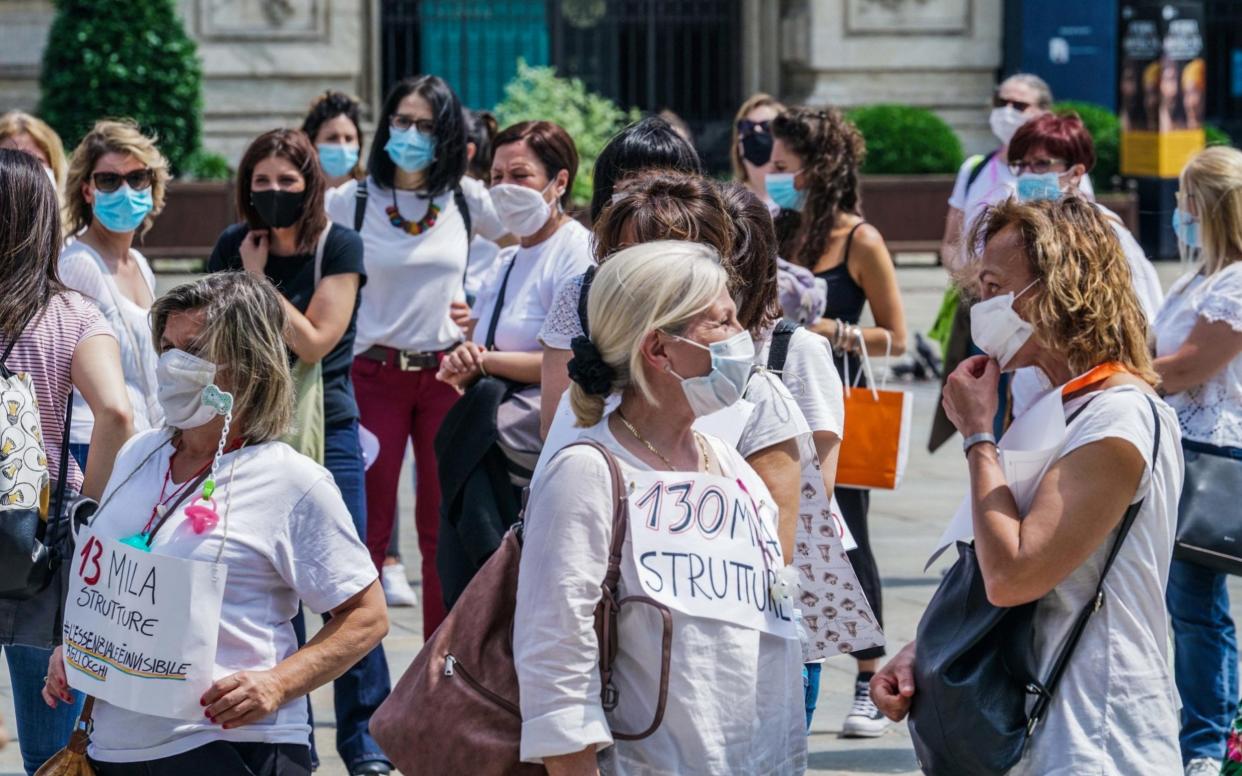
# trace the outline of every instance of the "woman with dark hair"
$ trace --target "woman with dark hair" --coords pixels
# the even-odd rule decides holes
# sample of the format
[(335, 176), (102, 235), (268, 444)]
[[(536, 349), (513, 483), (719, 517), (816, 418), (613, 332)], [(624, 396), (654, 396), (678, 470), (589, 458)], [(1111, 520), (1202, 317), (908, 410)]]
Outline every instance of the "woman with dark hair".
[(366, 172), (360, 163), (362, 144), (359, 104), (356, 99), (338, 91), (329, 90), (314, 100), (302, 125), (302, 130), (315, 146), (321, 166), (327, 179), (327, 188), (334, 188), (354, 179), (360, 179)]
[[(306, 134), (282, 128), (263, 134), (249, 146), (238, 167), (236, 199), (241, 222), (227, 228), (220, 236), (207, 265), (212, 272), (241, 270), (270, 280), (280, 292), (280, 304), (287, 318), (286, 342), (293, 355), (304, 365), (320, 364), (323, 388), (323, 465), (332, 473), (362, 541), (366, 541), (366, 508), (363, 461), (359, 439), (359, 413), (350, 376), (359, 296), (366, 281), (361, 238), (354, 231), (329, 221), (322, 204), (327, 181)], [(337, 719), (337, 747), (351, 774), (387, 772), (391, 767), (366, 728), (371, 715), (388, 694), (390, 681), (382, 647), (375, 647), (334, 684)], [(300, 611), (294, 625), (300, 643), (305, 643), (305, 628)]]
[[(46, 472), (54, 477), (64, 462), (67, 488), (98, 500), (109, 477), (118, 452), (132, 433), (132, 412), (116, 337), (95, 304), (65, 286), (57, 276), (57, 258), (63, 241), (57, 194), (40, 161), (24, 152), (0, 148), (0, 273), (6, 280), (0, 288), (0, 363), (8, 372), (29, 374), (38, 414), (23, 413), (22, 423), (30, 422), (40, 433), (46, 458)], [(44, 591), (27, 600), (0, 600), (0, 639), (9, 669), (22, 759), (27, 774), (32, 774), (66, 744), (81, 708), (81, 696), (53, 711), (38, 701), (53, 644), (59, 640), (59, 617), (67, 592), (59, 577)], [(85, 476), (67, 451), (69, 431), (65, 426), (66, 407), (75, 388), (93, 413), (90, 456)], [(0, 505), (0, 518), (9, 507), (7, 498)]]
[(437, 76), (423, 75), (403, 80), (392, 88), (379, 115), (365, 180), (344, 184), (327, 205), (331, 220), (361, 232), (370, 282), (363, 288), (358, 312), (352, 375), (363, 425), (379, 438), (380, 454), (366, 473), (367, 543), (377, 567), (382, 566), (397, 513), (397, 489), (407, 441), (413, 442), (417, 475), (415, 517), (422, 559), (424, 633), (432, 633), (446, 612), (434, 563), (441, 495), (432, 440), (458, 395), (453, 387), (434, 379), (442, 358), (463, 341), (462, 330), (449, 314), (452, 303), (465, 301), (463, 286), (472, 232), (496, 239), (504, 233), (483, 183), (466, 176), (467, 154), (462, 105), (448, 85)]
[(701, 160), (693, 146), (664, 119), (658, 116), (649, 116), (628, 126), (610, 140), (596, 159), (593, 171), (593, 191), (590, 209), (591, 220), (595, 221), (611, 200), (616, 185), (627, 176), (644, 170), (661, 169), (698, 174), (702, 172)]
[[(833, 344), (838, 371), (843, 373), (848, 358), (850, 374), (858, 375), (862, 364), (856, 352), (861, 338), (870, 355), (901, 355), (906, 349), (905, 319), (894, 264), (880, 233), (860, 216), (859, 170), (866, 150), (861, 135), (836, 109), (793, 108), (774, 119), (770, 128), (773, 135), (772, 169), (765, 181), (770, 196), (797, 224), (781, 255), (810, 270), (827, 283), (827, 306), (822, 318), (809, 328)], [(864, 592), (878, 619), (882, 617), (880, 576), (869, 540), (867, 521), (870, 491), (837, 487), (834, 493), (845, 521), (859, 547), (849, 553)], [(866, 686), (884, 654), (882, 646), (854, 653), (860, 664), (855, 690), (855, 703), (842, 728), (846, 736), (879, 736), (888, 724), (871, 702)], [(859, 324), (865, 306), (870, 305), (875, 326), (862, 328)]]

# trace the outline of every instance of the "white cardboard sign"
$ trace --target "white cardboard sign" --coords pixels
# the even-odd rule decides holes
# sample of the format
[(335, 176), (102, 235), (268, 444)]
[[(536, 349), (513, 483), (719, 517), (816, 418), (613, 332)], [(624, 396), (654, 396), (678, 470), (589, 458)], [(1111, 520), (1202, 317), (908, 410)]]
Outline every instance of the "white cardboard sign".
[(200, 696), (211, 687), (227, 565), (152, 554), (98, 535), (88, 526), (79, 533), (70, 571), (70, 585), (63, 625), (64, 661), (70, 686), (125, 709), (168, 718), (201, 720)]
[(798, 637), (793, 619), (793, 599), (779, 599), (771, 590), (783, 565), (772, 508), (756, 503), (737, 480), (704, 473), (640, 472), (632, 475), (629, 498), (631, 547), (643, 593), (665, 605), (691, 616), (718, 620), (791, 639)]

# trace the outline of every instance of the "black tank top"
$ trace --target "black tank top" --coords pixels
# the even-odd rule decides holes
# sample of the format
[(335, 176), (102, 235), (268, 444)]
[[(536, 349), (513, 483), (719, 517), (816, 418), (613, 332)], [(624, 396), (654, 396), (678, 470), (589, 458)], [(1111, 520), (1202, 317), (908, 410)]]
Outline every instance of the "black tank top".
[[(842, 261), (837, 265), (815, 275), (826, 282), (827, 290), (826, 298), (827, 302), (823, 317), (829, 319), (839, 319), (848, 324), (858, 325), (867, 300), (864, 290), (851, 276), (848, 269), (848, 261), (853, 238), (857, 230), (866, 222), (861, 221), (849, 231), (843, 252)], [(857, 356), (850, 356), (850, 372), (851, 382), (855, 381), (861, 364)], [(840, 355), (833, 355), (839, 372), (844, 376), (844, 358)]]

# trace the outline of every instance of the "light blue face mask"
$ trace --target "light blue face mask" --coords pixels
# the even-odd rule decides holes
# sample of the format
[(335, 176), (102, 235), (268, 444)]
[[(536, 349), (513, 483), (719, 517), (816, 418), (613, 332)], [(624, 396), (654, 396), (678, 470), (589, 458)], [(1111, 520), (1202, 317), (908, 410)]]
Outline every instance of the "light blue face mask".
[(1172, 217), (1172, 225), (1178, 241), (1190, 248), (1201, 248), (1198, 220), (1179, 208), (1175, 208)]
[(804, 205), (806, 194), (796, 189), (794, 180), (798, 172), (791, 173), (768, 173), (765, 179), (765, 187), (768, 195), (777, 206), (784, 210), (800, 211)]
[(152, 187), (135, 191), (127, 183), (112, 192), (95, 191), (92, 208), (94, 216), (109, 231), (120, 233), (130, 232), (138, 228), (153, 207)]
[(360, 150), (357, 146), (352, 146), (340, 144), (319, 144), (317, 148), (320, 164), (326, 175), (333, 178), (343, 177), (355, 169), (359, 160)]
[(407, 172), (418, 172), (427, 168), (435, 160), (436, 140), (433, 135), (421, 133), (413, 126), (406, 130), (390, 129), (390, 137), (384, 147), (389, 156), (397, 167)]
[(1061, 187), (1058, 172), (1049, 172), (1042, 174), (1026, 173), (1019, 176), (1017, 180), (1017, 196), (1020, 202), (1033, 202), (1045, 200), (1056, 200), (1061, 198), (1063, 194)]

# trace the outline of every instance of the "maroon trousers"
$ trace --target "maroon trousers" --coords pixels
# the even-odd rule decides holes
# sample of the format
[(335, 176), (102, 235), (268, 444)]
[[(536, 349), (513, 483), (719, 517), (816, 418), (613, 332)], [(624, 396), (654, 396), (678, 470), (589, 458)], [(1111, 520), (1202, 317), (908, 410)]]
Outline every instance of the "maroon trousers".
[(416, 466), (415, 521), (421, 558), (422, 595), (420, 599), (423, 614), (424, 638), (429, 638), (446, 614), (435, 562), (441, 497), (433, 440), (443, 420), (458, 397), (456, 389), (435, 379), (435, 370), (403, 371), (370, 359), (359, 357), (354, 360), (351, 373), (362, 424), (379, 439), (380, 454), (366, 474), (367, 522), (367, 546), (378, 569), (382, 564), (390, 542), (397, 511), (397, 496), (407, 440), (412, 441)]

